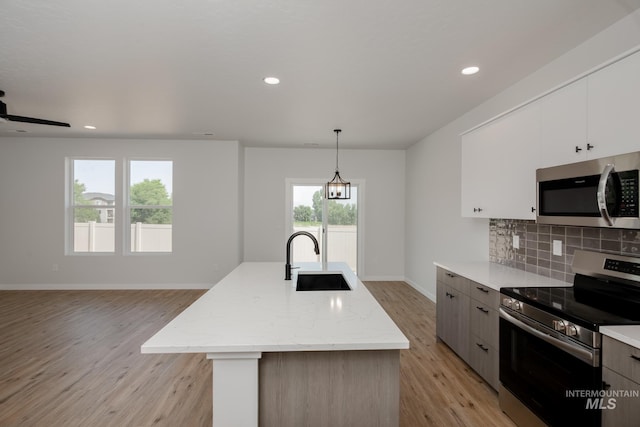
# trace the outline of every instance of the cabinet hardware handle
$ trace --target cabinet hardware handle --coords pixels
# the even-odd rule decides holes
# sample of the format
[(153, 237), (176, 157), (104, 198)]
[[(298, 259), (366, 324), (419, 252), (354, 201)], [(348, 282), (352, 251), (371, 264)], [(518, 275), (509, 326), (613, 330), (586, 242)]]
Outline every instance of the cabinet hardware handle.
[(575, 146), (575, 152), (578, 153), (583, 150), (581, 149), (583, 148), (578, 147), (580, 146)]
[(640, 357), (634, 355), (630, 355), (631, 358), (637, 361), (640, 361)]
[(594, 149), (594, 146), (588, 143), (587, 144), (587, 150), (590, 151), (593, 147)]
[(446, 296), (450, 298), (450, 299), (455, 297), (456, 296), (448, 292), (446, 292)]
[(454, 274), (450, 273), (446, 273), (447, 276), (451, 278), (455, 278), (456, 276)]
[(605, 390), (609, 390), (611, 386), (611, 384), (609, 384), (604, 381), (602, 383), (604, 391)]
[(489, 290), (485, 289), (481, 287), (475, 287), (482, 292), (487, 293), (489, 293)]
[(482, 208), (473, 208), (473, 212), (482, 212)]
[(531, 207), (531, 211), (532, 213), (536, 211), (536, 208), (535, 207)]
[(489, 310), (479, 306), (476, 307), (476, 308), (486, 314), (489, 313)]
[(488, 352), (489, 349), (488, 348), (483, 346), (482, 344), (478, 343), (475, 344), (481, 349), (486, 352)]

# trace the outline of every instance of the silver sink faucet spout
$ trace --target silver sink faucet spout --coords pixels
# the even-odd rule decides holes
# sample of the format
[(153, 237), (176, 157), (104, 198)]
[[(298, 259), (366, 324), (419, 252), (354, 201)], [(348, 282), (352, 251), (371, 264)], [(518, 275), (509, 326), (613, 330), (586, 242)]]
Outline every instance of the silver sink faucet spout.
[(309, 237), (314, 243), (314, 250), (316, 255), (320, 255), (319, 244), (317, 240), (311, 233), (304, 231), (300, 231), (292, 234), (289, 238), (286, 245), (286, 255), (285, 276), (285, 280), (291, 280), (291, 268), (292, 270), (291, 261), (291, 245), (294, 238), (300, 235), (305, 235)]

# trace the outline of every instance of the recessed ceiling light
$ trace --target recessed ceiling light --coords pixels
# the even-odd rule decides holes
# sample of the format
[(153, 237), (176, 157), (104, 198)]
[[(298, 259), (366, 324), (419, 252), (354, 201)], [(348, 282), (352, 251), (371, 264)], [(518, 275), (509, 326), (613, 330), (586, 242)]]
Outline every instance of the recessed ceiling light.
[(95, 130), (96, 128), (95, 126), (91, 125), (85, 125), (84, 128), (86, 129)]
[(270, 76), (271, 77), (266, 77), (262, 80), (267, 84), (272, 85), (276, 85), (280, 83), (280, 82), (279, 78)]
[(464, 75), (471, 75), (476, 73), (479, 71), (479, 67), (475, 66), (471, 66), (463, 69), (462, 69), (461, 73)]

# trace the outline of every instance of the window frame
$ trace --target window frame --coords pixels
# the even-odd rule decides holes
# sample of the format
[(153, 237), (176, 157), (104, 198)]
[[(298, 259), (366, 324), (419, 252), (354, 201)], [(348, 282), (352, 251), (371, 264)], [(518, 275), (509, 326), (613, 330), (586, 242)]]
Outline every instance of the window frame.
[[(171, 162), (171, 171), (172, 189), (174, 178), (174, 162), (173, 158), (161, 157), (151, 157), (145, 156), (143, 157), (131, 157), (124, 159), (125, 171), (123, 185), (123, 226), (123, 254), (131, 256), (164, 256), (171, 255), (174, 251), (173, 239), (174, 235), (173, 230), (174, 208), (173, 190), (171, 194), (171, 205), (134, 205), (130, 203), (131, 175), (131, 166), (132, 162), (141, 161), (147, 161), (151, 162), (156, 161)], [(133, 250), (131, 243), (132, 234), (131, 229), (131, 214), (132, 210), (137, 208), (144, 209), (170, 209), (172, 219), (171, 238), (171, 251), (137, 251)]]
[[(120, 207), (118, 195), (118, 188), (120, 188), (119, 177), (119, 163), (118, 159), (114, 157), (98, 156), (69, 156), (65, 158), (65, 248), (65, 254), (72, 256), (112, 256), (118, 253), (118, 249), (120, 246), (118, 228), (121, 215), (118, 212)], [(99, 205), (90, 204), (86, 205), (75, 205), (75, 161), (93, 161), (113, 161), (114, 165), (114, 204), (109, 206), (113, 209), (114, 215), (113, 219), (114, 235), (114, 251), (75, 251), (75, 209), (82, 208), (100, 209)]]
[[(350, 179), (352, 189), (357, 188), (357, 227), (356, 250), (357, 276), (365, 276), (365, 243), (364, 245), (365, 234), (366, 179)], [(327, 180), (322, 178), (285, 178), (285, 230), (284, 241), (287, 240), (293, 231), (294, 223), (292, 212), (294, 208), (293, 203), (293, 190), (294, 186), (322, 186), (323, 190)], [(327, 256), (329, 249), (327, 240), (328, 236), (326, 227), (329, 225), (325, 221), (328, 217), (327, 207), (328, 203), (323, 194), (323, 202), (322, 251), (321, 256), (323, 264), (327, 262)]]
[[(72, 256), (166, 256), (174, 253), (174, 239), (173, 224), (175, 217), (173, 190), (175, 159), (167, 157), (153, 157), (147, 156), (118, 158), (113, 156), (66, 156), (65, 161), (64, 173), (65, 185), (64, 214), (65, 238), (64, 249), (65, 255)], [(75, 236), (75, 209), (84, 207), (94, 209), (100, 209), (103, 205), (75, 205), (75, 160), (102, 161), (106, 160), (114, 162), (114, 203), (108, 207), (113, 209), (114, 245), (114, 250), (108, 252), (76, 251), (74, 242)], [(171, 162), (171, 178), (172, 182), (171, 205), (130, 205), (131, 163), (137, 161), (162, 161)], [(171, 232), (171, 251), (133, 251), (131, 245), (131, 213), (134, 208), (163, 209), (169, 209), (172, 217)]]

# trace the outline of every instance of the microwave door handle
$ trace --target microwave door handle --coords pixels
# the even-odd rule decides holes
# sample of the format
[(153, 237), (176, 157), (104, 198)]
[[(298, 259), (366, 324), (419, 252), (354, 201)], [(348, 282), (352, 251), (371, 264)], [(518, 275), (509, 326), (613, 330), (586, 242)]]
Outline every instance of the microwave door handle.
[(600, 177), (597, 193), (597, 199), (598, 205), (601, 215), (607, 222), (610, 226), (614, 226), (613, 221), (609, 214), (607, 207), (606, 200), (606, 186), (608, 179), (610, 175), (614, 170), (614, 164), (607, 164), (604, 169)]

